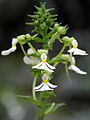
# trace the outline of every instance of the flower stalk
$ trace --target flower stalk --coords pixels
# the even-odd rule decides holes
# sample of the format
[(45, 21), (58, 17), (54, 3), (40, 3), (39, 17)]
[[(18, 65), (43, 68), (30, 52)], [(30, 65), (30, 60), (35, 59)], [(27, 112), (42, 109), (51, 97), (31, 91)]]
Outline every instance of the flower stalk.
[(39, 116), (39, 120), (44, 120), (45, 114), (44, 115), (45, 109), (45, 100), (42, 95), (42, 91), (41, 93), (40, 96), (40, 107)]
[[(27, 25), (33, 26), (34, 28), (32, 32), (35, 32), (36, 34), (32, 36), (30, 34), (20, 35), (15, 38), (12, 39), (11, 43), (11, 47), (7, 50), (5, 50), (1, 52), (1, 55), (5, 56), (10, 54), (16, 51), (17, 47), (16, 45), (19, 44), (24, 55), (23, 59), (24, 63), (30, 66), (31, 66), (29, 71), (31, 72), (34, 77), (33, 83), (32, 86), (32, 96), (23, 96), (19, 95), (19, 98), (21, 98), (26, 101), (36, 105), (40, 109), (39, 116), (38, 120), (44, 120), (45, 116), (48, 114), (52, 113), (58, 109), (59, 108), (66, 104), (64, 103), (59, 103), (57, 104), (54, 102), (46, 104), (45, 100), (50, 97), (53, 96), (55, 96), (54, 89), (57, 88), (58, 85), (51, 84), (53, 83), (53, 73), (57, 67), (58, 64), (61, 63), (65, 65), (65, 71), (68, 79), (70, 83), (72, 82), (69, 75), (69, 70), (72, 70), (77, 73), (86, 75), (87, 73), (78, 68), (75, 63), (75, 58), (72, 56), (77, 55), (83, 55), (81, 56), (88, 55), (85, 51), (78, 48), (78, 44), (77, 40), (73, 37), (64, 36), (67, 32), (68, 27), (67, 26), (63, 26), (59, 23), (56, 22), (56, 16), (58, 15), (52, 15), (50, 12), (54, 9), (46, 9), (45, 7), (45, 3), (40, 3), (40, 7), (35, 6), (35, 7), (37, 11), (33, 13), (35, 14), (33, 15), (27, 15), (33, 19), (31, 23), (27, 23)], [(55, 57), (50, 59), (49, 56), (49, 50), (53, 50), (53, 46), (54, 46), (56, 40), (58, 40), (63, 46), (61, 50), (59, 52)], [(42, 45), (42, 49), (36, 50), (31, 43), (33, 42), (40, 42)], [(39, 77), (41, 81), (40, 85), (37, 85), (36, 87), (37, 80)], [(40, 96), (39, 100), (37, 99), (36, 92), (40, 92)], [(25, 50), (23, 46), (25, 45), (28, 45), (29, 49), (28, 47), (27, 52)], [(66, 52), (68, 53), (64, 53), (67, 46), (70, 49)], [(62, 36), (63, 34), (63, 38)], [(40, 99), (40, 103), (39, 101)]]

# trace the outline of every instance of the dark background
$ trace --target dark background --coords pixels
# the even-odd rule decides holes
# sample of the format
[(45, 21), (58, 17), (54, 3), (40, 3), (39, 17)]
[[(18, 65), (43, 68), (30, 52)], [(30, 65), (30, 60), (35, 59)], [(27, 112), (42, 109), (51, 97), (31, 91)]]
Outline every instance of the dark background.
[[(68, 25), (69, 27), (67, 34), (70, 37), (74, 37), (78, 40), (79, 44), (79, 48), (85, 50), (89, 53), (90, 49), (89, 44), (90, 46), (90, 0), (0, 0), (0, 51), (10, 48), (12, 38), (13, 38), (19, 35), (29, 33), (32, 29), (33, 28), (26, 25), (25, 26), (25, 22), (28, 22), (32, 20), (26, 15), (28, 14), (32, 14), (35, 10), (34, 5), (40, 6), (39, 5), (40, 2), (47, 2), (46, 7), (47, 8), (55, 8), (55, 9), (54, 13), (58, 14), (57, 20), (58, 22), (62, 22), (62, 25)], [(31, 95), (31, 90), (33, 78), (31, 74), (28, 71), (29, 66), (24, 64), (23, 61), (23, 56), (20, 50), (20, 48), (17, 44), (18, 49), (16, 52), (6, 57), (0, 56), (0, 120), (37, 120), (38, 109), (33, 105), (23, 101), (18, 100), (15, 96), (18, 94), (29, 95)], [(51, 119), (54, 120), (89, 120), (90, 118), (90, 75), (89, 77), (90, 69), (90, 59), (89, 55), (87, 56), (79, 56), (75, 57), (76, 59), (76, 65), (80, 68), (88, 73), (87, 75), (78, 75), (74, 72), (70, 72), (71, 80), (72, 78), (72, 83), (69, 83), (65, 74), (64, 67), (64, 66), (60, 64), (54, 74), (54, 76), (53, 83), (58, 85), (58, 87), (55, 91), (55, 93), (57, 97), (51, 99), (50, 101), (56, 101), (57, 103), (61, 102), (65, 102), (67, 105), (59, 110), (53, 114), (47, 116), (45, 120)], [(51, 56), (51, 57), (55, 55), (56, 55), (61, 48), (58, 43), (58, 41), (56, 41), (54, 47), (54, 52)], [(33, 45), (37, 48), (39, 48), (42, 46)]]

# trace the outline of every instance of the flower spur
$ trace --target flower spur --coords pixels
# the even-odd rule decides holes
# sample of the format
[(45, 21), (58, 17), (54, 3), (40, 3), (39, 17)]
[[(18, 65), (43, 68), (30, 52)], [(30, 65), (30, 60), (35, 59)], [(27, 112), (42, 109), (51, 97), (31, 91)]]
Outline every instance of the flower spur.
[(34, 70), (34, 68), (39, 69), (45, 70), (49, 72), (55, 72), (51, 69), (56, 69), (54, 68), (56, 67), (52, 66), (46, 62), (47, 58), (46, 54), (44, 53), (41, 54), (41, 59), (42, 61), (38, 64), (37, 65), (32, 67)]
[(18, 41), (16, 38), (13, 38), (12, 41), (12, 47), (7, 50), (2, 51), (1, 54), (1, 55), (5, 56), (8, 55), (13, 52), (17, 49), (16, 46), (16, 45)]
[(75, 65), (75, 59), (76, 58), (72, 57), (71, 64), (68, 68), (70, 70), (72, 70), (79, 74), (86, 74), (88, 73), (81, 70), (76, 66)]

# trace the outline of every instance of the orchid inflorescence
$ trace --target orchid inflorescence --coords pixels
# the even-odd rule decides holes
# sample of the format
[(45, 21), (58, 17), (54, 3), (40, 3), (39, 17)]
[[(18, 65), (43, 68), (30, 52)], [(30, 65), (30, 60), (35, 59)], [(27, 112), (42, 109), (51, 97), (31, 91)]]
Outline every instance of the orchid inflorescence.
[[(67, 76), (68, 78), (69, 74), (68, 70), (72, 70), (79, 74), (87, 74), (87, 72), (85, 72), (79, 69), (75, 64), (75, 60), (74, 55), (83, 55), (81, 56), (88, 55), (85, 51), (78, 48), (78, 44), (77, 40), (73, 37), (64, 36), (66, 33), (68, 28), (66, 27), (68, 26), (62, 26), (56, 22), (55, 23), (56, 17), (55, 19), (56, 15), (52, 15), (51, 16), (50, 11), (54, 9), (47, 9), (45, 8), (45, 4), (41, 4), (40, 8), (36, 6), (37, 12), (35, 12), (35, 15), (29, 15), (29, 17), (33, 18), (33, 22), (25, 24), (35, 27), (35, 29), (31, 32), (35, 32), (38, 33), (33, 36), (32, 36), (29, 34), (28, 34), (17, 36), (17, 38), (13, 38), (12, 41), (12, 45), (10, 49), (2, 51), (1, 54), (1, 55), (5, 56), (8, 55), (13, 52), (17, 49), (16, 44), (19, 44), (24, 55), (23, 59), (24, 63), (31, 66), (33, 68), (29, 71), (31, 71), (34, 77), (33, 88), (32, 90), (33, 94), (33, 99), (35, 104), (37, 104), (38, 105), (36, 96), (35, 92), (37, 91), (46, 92), (47, 95), (50, 91), (52, 92), (57, 86), (50, 83), (51, 79), (53, 78), (52, 74), (56, 68), (56, 66), (60, 63), (64, 64)], [(50, 59), (49, 56), (49, 50), (52, 50), (54, 44), (56, 39), (58, 39), (61, 44), (63, 44), (63, 47), (58, 54), (54, 58)], [(44, 43), (43, 44), (43, 49), (39, 49), (37, 50), (32, 46), (31, 41)], [(36, 83), (37, 77), (41, 77), (42, 78), (42, 82), (40, 85), (36, 86)], [(24, 44), (27, 44), (29, 47), (27, 51), (24, 49)], [(64, 51), (67, 46), (69, 49), (65, 55)], [(43, 112), (42, 116), (40, 112), (40, 117), (45, 115), (44, 114)], [(63, 35), (62, 39), (61, 36), (61, 35)], [(69, 67), (68, 64), (68, 63), (70, 63)], [(49, 30), (50, 32), (47, 31)], [(40, 35), (41, 37), (38, 36)], [(35, 102), (36, 99), (36, 103)], [(41, 118), (40, 120), (42, 120)], [(50, 114), (50, 111), (49, 112)]]

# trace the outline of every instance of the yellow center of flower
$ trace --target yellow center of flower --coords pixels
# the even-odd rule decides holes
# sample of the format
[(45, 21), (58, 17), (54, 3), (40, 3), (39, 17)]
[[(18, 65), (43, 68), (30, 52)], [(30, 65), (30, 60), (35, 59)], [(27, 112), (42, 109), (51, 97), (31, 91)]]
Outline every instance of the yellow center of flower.
[(46, 59), (43, 59), (42, 62), (45, 63), (46, 61)]
[(13, 48), (15, 45), (12, 45)]
[(48, 81), (47, 80), (43, 80), (43, 81), (46, 85)]
[(74, 46), (74, 48), (77, 48), (77, 46)]

